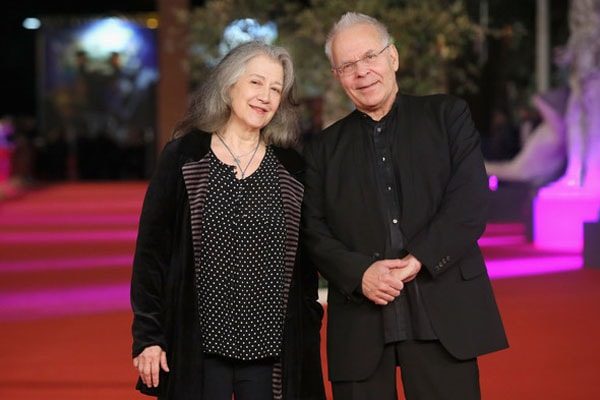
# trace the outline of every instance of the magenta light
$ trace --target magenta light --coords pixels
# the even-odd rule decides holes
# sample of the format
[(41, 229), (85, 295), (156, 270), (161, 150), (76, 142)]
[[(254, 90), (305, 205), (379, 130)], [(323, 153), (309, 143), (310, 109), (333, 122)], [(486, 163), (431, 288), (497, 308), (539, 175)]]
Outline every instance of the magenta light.
[(485, 229), (484, 236), (493, 235), (507, 235), (524, 234), (525, 228), (522, 223), (488, 223)]
[(600, 199), (594, 195), (571, 187), (560, 187), (556, 186), (541, 190), (534, 202), (534, 240), (537, 248), (582, 251), (583, 245), (583, 222), (588, 221), (596, 221), (598, 217), (598, 211), (600, 203)]
[(50, 213), (64, 213), (70, 215), (74, 213), (84, 213), (95, 214), (110, 211), (122, 211), (125, 213), (130, 213), (139, 212), (142, 205), (142, 201), (133, 200), (111, 199), (113, 200), (93, 201), (69, 201), (71, 202), (58, 201), (50, 204), (42, 202), (23, 202), (11, 203), (7, 205), (2, 214), (24, 213), (25, 214), (29, 213), (47, 215)]
[(497, 191), (498, 187), (498, 180), (497, 176), (493, 175), (491, 175), (490, 177), (489, 175), (488, 181), (489, 189), (492, 191)]
[(100, 257), (80, 258), (58, 259), (48, 259), (4, 262), (0, 262), (0, 272), (38, 271), (50, 270), (91, 269), (105, 267), (130, 267), (133, 261), (133, 257), (130, 253), (129, 255), (124, 255)]
[(21, 291), (14, 293), (6, 293), (0, 294), (0, 320), (18, 320), (69, 315), (77, 315), (104, 312), (118, 310), (125, 310), (129, 308), (129, 283), (112, 285), (91, 286), (69, 289), (54, 289), (30, 291)]
[(26, 232), (4, 233), (0, 232), (0, 244), (52, 243), (83, 242), (96, 242), (129, 241), (134, 241), (138, 233), (134, 230), (119, 231), (113, 230), (114, 231), (98, 232)]
[(522, 235), (513, 235), (509, 236), (486, 236), (482, 237), (478, 240), (478, 244), (482, 247), (497, 247), (517, 245), (525, 244), (527, 241), (526, 237)]
[(136, 225), (139, 221), (139, 213), (135, 213), (119, 215), (98, 215), (97, 213), (93, 215), (41, 215), (35, 216), (23, 214), (17, 215), (13, 213), (4, 213), (0, 212), (0, 228), (4, 226), (25, 226), (29, 225), (42, 226), (54, 226), (58, 225), (63, 226), (98, 225)]
[(555, 256), (539, 257), (517, 258), (498, 260), (490, 260), (486, 261), (489, 276), (494, 279), (521, 276), (535, 275), (560, 272), (575, 270), (583, 268), (583, 259), (581, 255), (575, 256)]

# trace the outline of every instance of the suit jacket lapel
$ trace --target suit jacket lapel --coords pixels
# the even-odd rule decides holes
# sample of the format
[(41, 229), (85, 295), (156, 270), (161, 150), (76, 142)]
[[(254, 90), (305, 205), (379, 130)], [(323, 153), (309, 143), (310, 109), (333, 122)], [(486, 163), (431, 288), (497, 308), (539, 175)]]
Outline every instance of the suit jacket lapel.
[(401, 227), (402, 231), (406, 237), (410, 237), (414, 228), (412, 227), (411, 218), (411, 205), (415, 199), (414, 171), (413, 152), (413, 142), (416, 131), (413, 120), (406, 103), (400, 95), (397, 111), (395, 127), (393, 134), (393, 152), (395, 160), (395, 170), (397, 177), (400, 181), (402, 197), (401, 208)]

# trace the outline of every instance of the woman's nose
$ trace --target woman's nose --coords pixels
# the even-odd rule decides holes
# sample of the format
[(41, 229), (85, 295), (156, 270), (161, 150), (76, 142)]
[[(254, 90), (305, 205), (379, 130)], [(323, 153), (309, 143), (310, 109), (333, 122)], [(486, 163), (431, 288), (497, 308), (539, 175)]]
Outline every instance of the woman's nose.
[(258, 95), (258, 99), (262, 102), (266, 102), (265, 103), (270, 101), (270, 90), (267, 88), (263, 89), (261, 89)]

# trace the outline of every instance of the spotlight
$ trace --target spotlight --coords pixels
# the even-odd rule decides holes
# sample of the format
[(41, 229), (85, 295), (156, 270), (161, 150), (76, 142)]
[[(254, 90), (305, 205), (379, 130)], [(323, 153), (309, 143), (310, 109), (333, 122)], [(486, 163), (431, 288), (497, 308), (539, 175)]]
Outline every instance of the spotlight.
[(34, 30), (39, 29), (41, 25), (41, 21), (37, 18), (33, 18), (29, 17), (31, 18), (25, 18), (23, 21), (22, 26), (26, 29), (30, 30)]
[(158, 27), (159, 23), (157, 18), (153, 18), (151, 17), (152, 18), (147, 18), (146, 23), (146, 27), (150, 29), (155, 29)]

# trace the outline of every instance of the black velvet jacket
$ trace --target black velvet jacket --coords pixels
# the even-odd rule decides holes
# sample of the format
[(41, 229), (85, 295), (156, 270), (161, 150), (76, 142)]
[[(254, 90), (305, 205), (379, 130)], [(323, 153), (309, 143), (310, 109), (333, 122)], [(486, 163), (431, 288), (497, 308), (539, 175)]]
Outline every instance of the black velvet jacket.
[[(191, 214), (195, 209), (195, 202), (202, 199), (202, 170), (201, 165), (210, 148), (210, 135), (197, 130), (169, 143), (162, 153), (146, 194), (140, 221), (133, 268), (131, 291), (131, 302), (134, 316), (132, 328), (134, 357), (150, 345), (159, 345), (166, 351), (170, 373), (161, 372), (159, 388), (148, 388), (138, 379), (137, 389), (143, 393), (165, 399), (202, 399), (202, 367), (203, 351), (201, 346), (196, 289), (196, 270), (194, 252), (197, 245), (194, 228), (198, 221)], [(303, 161), (295, 151), (274, 147), (275, 153), (281, 165), (280, 176), (288, 234), (293, 239), (288, 241), (296, 246), (292, 249), (288, 248), (290, 282), (286, 292), (286, 311), (282, 357), (274, 368), (273, 391), (275, 399), (325, 399), (320, 360), (320, 328), (323, 311), (317, 300), (317, 273), (312, 265), (306, 262), (298, 236), (300, 206), (302, 191)]]

